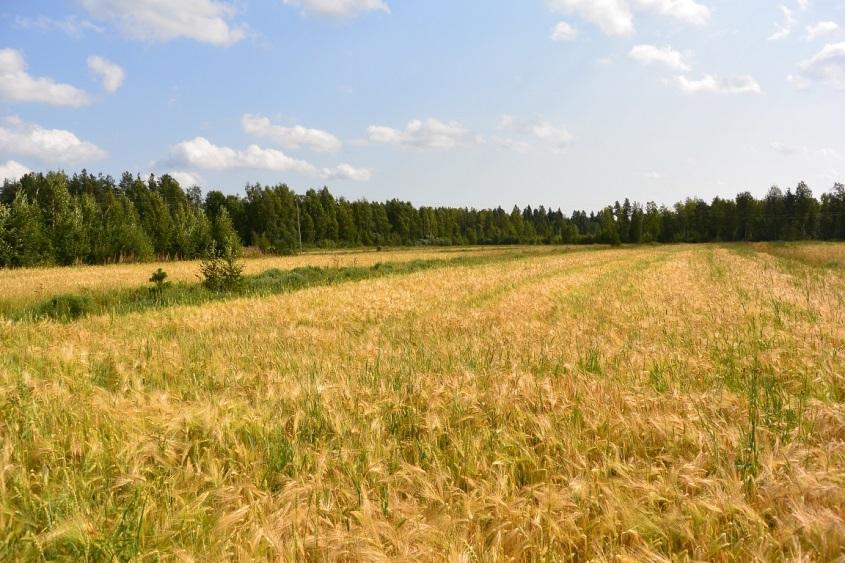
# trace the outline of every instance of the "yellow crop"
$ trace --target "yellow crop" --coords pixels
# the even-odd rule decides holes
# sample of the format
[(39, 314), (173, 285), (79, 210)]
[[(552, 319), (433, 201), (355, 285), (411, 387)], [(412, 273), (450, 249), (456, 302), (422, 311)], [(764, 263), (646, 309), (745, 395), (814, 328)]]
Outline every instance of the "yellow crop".
[[(771, 246), (663, 246), (528, 256), (517, 260), (437, 269), (280, 295), (85, 319), (72, 323), (0, 323), (0, 559), (81, 558), (206, 561), (229, 560), (461, 561), (550, 560), (837, 560), (845, 548), (845, 271), (834, 263), (845, 246), (806, 244), (780, 255)], [(19, 299), (87, 286), (143, 285), (152, 265), (0, 273), (0, 288)], [(343, 254), (341, 263), (396, 260), (399, 254)], [(292, 258), (249, 262), (251, 270), (313, 262)], [(163, 265), (176, 279), (190, 279), (194, 264)], [(430, 257), (429, 253), (401, 252), (402, 258)]]

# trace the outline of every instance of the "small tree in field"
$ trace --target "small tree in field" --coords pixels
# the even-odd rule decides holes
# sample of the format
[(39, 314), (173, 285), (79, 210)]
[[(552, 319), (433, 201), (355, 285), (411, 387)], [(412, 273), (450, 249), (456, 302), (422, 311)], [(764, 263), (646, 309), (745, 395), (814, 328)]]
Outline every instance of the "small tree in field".
[(156, 299), (160, 298), (165, 289), (171, 284), (167, 280), (168, 274), (159, 267), (151, 276), (148, 281), (154, 285), (150, 288), (150, 292)]
[(204, 287), (215, 292), (232, 292), (238, 290), (242, 284), (243, 264), (238, 261), (239, 254), (237, 248), (232, 245), (227, 245), (219, 250), (216, 243), (213, 240), (200, 267)]

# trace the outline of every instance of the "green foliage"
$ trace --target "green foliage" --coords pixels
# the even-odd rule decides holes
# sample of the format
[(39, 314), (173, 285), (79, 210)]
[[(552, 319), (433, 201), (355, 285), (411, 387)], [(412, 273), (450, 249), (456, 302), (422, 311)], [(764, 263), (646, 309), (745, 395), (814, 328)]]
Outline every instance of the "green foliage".
[(65, 294), (55, 296), (37, 306), (35, 310), (36, 317), (62, 321), (72, 321), (91, 314), (94, 310), (94, 302), (89, 296), (76, 294)]
[(238, 260), (237, 250), (231, 247), (218, 250), (216, 244), (212, 242), (209, 250), (200, 267), (204, 287), (216, 293), (233, 292), (241, 288), (243, 280), (242, 274), (244, 266)]
[(171, 284), (167, 279), (168, 274), (159, 267), (151, 276), (148, 281), (154, 285), (150, 289), (151, 294), (158, 299), (160, 299), (163, 293)]
[(22, 192), (18, 192), (12, 204), (11, 209), (5, 221), (5, 245), (9, 259), (7, 265), (14, 266), (32, 266), (42, 264), (48, 261), (52, 251), (49, 238), (44, 223), (41, 210), (37, 203), (33, 202)]
[[(368, 268), (362, 267), (328, 268), (302, 267), (291, 270), (271, 269), (257, 275), (243, 276), (239, 265), (231, 254), (228, 258), (215, 251), (203, 264), (210, 263), (217, 264), (213, 268), (217, 281), (210, 287), (203, 281), (197, 284), (171, 283), (162, 278), (166, 289), (160, 292), (154, 287), (141, 287), (129, 289), (116, 289), (83, 296), (75, 295), (54, 297), (46, 302), (33, 305), (23, 304), (2, 312), (9, 318), (16, 320), (26, 320), (34, 318), (54, 318), (68, 321), (79, 316), (104, 313), (119, 314), (141, 311), (149, 308), (182, 305), (197, 305), (219, 299), (242, 295), (268, 295), (294, 291), (310, 287), (329, 285), (395, 275), (402, 275), (443, 267), (467, 267), (495, 262), (505, 262), (520, 259), (525, 254), (517, 251), (510, 253), (485, 256), (464, 256), (447, 260), (419, 260), (397, 263), (380, 263)], [(165, 272), (155, 271), (149, 281), (154, 284)], [(84, 299), (84, 304), (78, 307), (67, 303), (77, 299)], [(226, 277), (236, 278), (237, 282), (227, 281)]]
[(12, 247), (10, 241), (10, 235), (7, 231), (7, 226), (9, 222), (11, 212), (9, 208), (1, 202), (0, 205), (0, 267), (10, 265), (13, 254)]
[(229, 213), (225, 207), (221, 207), (214, 217), (211, 235), (212, 241), (217, 248), (222, 249), (226, 252), (231, 252), (237, 255), (241, 253), (241, 241), (232, 221)]
[(836, 239), (845, 239), (845, 187), (838, 183), (818, 200), (804, 182), (786, 192), (774, 186), (761, 200), (744, 191), (733, 199), (714, 198), (710, 203), (692, 197), (669, 208), (650, 202), (644, 205), (625, 199), (594, 213), (575, 210), (569, 217), (559, 209), (540, 207), (482, 209), (419, 207), (397, 199), (381, 202), (335, 198), (327, 187), (297, 195), (286, 185), (247, 185), (245, 197), (210, 191), (203, 200), (199, 187), (184, 189), (170, 176), (142, 178), (125, 173), (117, 184), (110, 176), (93, 176), (84, 171), (69, 177), (62, 172), (33, 173), (0, 188), (0, 267), (48, 264), (101, 263), (147, 260), (153, 257), (185, 259), (205, 257), (212, 242), (220, 249), (250, 244), (268, 253), (289, 254), (299, 250), (300, 238), (306, 247), (486, 244), (609, 244)]

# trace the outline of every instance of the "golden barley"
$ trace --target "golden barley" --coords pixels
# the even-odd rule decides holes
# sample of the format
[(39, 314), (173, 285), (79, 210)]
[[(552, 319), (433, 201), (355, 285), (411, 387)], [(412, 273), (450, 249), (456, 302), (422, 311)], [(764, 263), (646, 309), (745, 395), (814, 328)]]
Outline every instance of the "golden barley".
[[(512, 261), (448, 267), (261, 298), (245, 298), (117, 316), (98, 316), (70, 323), (34, 322), (0, 323), (0, 559), (64, 559), (473, 561), (536, 560), (841, 560), (845, 545), (845, 274), (833, 265), (844, 246), (806, 244), (788, 252), (769, 246), (664, 246), (531, 255)], [(31, 272), (4, 272), (0, 286), (15, 287), (17, 299), (32, 299), (22, 288)], [(102, 288), (123, 285), (128, 266), (103, 267)], [(66, 282), (65, 290), (93, 283), (87, 272)]]

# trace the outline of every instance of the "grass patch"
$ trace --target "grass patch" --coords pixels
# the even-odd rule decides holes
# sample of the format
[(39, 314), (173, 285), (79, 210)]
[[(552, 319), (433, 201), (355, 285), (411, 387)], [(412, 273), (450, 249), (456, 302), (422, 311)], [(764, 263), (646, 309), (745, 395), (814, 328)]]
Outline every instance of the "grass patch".
[(528, 257), (552, 255), (578, 251), (570, 249), (558, 250), (542, 253), (517, 252), (495, 255), (464, 256), (448, 259), (431, 259), (402, 262), (382, 262), (369, 267), (300, 267), (289, 270), (274, 268), (256, 275), (244, 276), (240, 285), (230, 291), (215, 291), (206, 287), (201, 283), (174, 283), (151, 290), (150, 286), (105, 291), (58, 295), (34, 304), (8, 305), (2, 312), (8, 318), (15, 321), (52, 320), (62, 322), (71, 322), (88, 316), (107, 314), (127, 314), (150, 309), (189, 305), (199, 305), (210, 302), (241, 297), (266, 296), (291, 292), (319, 286), (325, 286), (391, 276), (404, 275), (440, 268), (467, 267), (479, 266), (496, 262), (508, 262)]
[(34, 317), (63, 321), (72, 321), (86, 316), (92, 313), (95, 309), (94, 302), (90, 296), (77, 294), (65, 294), (55, 296), (37, 305), (32, 313)]

